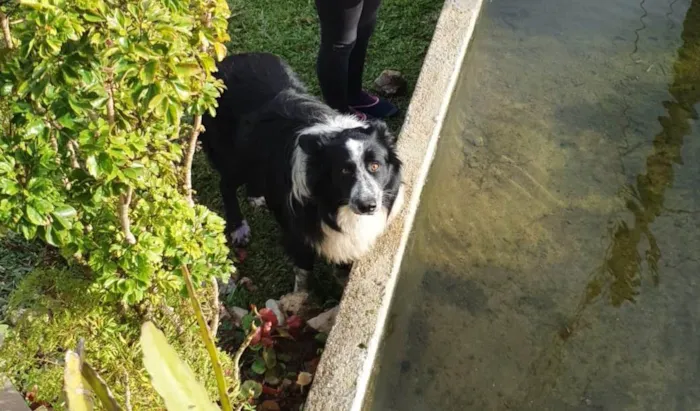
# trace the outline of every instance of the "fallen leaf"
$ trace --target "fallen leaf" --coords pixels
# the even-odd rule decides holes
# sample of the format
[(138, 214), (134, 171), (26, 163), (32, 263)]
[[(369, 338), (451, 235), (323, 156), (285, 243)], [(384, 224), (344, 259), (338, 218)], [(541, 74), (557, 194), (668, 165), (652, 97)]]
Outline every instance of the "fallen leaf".
[(239, 285), (243, 286), (250, 292), (254, 292), (257, 288), (251, 279), (247, 277), (244, 277), (239, 280)]
[(273, 400), (265, 400), (261, 405), (261, 410), (264, 411), (280, 411), (281, 409), (277, 402)]
[(262, 392), (267, 395), (276, 396), (280, 395), (281, 393), (281, 391), (272, 387), (265, 385), (263, 385), (262, 388)]

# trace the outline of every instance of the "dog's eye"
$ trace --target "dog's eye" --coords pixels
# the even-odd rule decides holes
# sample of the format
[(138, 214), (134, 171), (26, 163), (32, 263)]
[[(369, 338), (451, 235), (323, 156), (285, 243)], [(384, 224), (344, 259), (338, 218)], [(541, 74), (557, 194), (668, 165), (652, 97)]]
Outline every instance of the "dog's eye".
[(377, 172), (380, 168), (380, 164), (376, 162), (373, 162), (369, 164), (369, 171), (373, 173)]
[(352, 173), (352, 172), (350, 168), (346, 167), (344, 168), (342, 168), (341, 172), (343, 173), (341, 174), (348, 175)]

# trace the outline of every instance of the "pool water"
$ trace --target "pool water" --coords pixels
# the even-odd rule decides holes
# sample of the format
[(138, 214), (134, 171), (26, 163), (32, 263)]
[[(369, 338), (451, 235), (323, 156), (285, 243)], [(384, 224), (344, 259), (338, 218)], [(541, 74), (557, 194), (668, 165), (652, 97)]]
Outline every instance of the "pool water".
[(499, 410), (565, 411), (574, 410), (700, 410), (700, 101), (700, 0), (494, 0), (485, 2), (443, 130), (409, 243), (365, 409), (386, 411)]

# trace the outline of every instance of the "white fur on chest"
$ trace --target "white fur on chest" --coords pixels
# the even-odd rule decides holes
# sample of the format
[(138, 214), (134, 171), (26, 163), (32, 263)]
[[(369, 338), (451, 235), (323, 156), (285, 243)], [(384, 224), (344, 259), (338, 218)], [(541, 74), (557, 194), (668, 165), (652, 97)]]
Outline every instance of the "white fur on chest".
[(387, 209), (382, 206), (380, 211), (370, 215), (356, 215), (349, 207), (345, 206), (338, 209), (337, 222), (342, 232), (337, 231), (322, 222), (322, 230), (325, 236), (320, 243), (315, 245), (316, 251), (333, 263), (349, 263), (358, 260), (371, 249), (377, 239), (383, 232), (387, 224)]

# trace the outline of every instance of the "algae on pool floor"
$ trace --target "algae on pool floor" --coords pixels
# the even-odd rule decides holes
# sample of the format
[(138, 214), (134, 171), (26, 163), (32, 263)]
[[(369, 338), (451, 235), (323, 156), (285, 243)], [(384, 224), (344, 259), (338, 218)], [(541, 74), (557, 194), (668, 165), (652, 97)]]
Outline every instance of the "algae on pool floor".
[(406, 253), (374, 379), (374, 390), (365, 408), (379, 410), (689, 410), (700, 409), (700, 291), (696, 277), (700, 269), (700, 85), (700, 0), (678, 1), (596, 0), (581, 2), (554, 0), (496, 0), (485, 5), (449, 112)]

